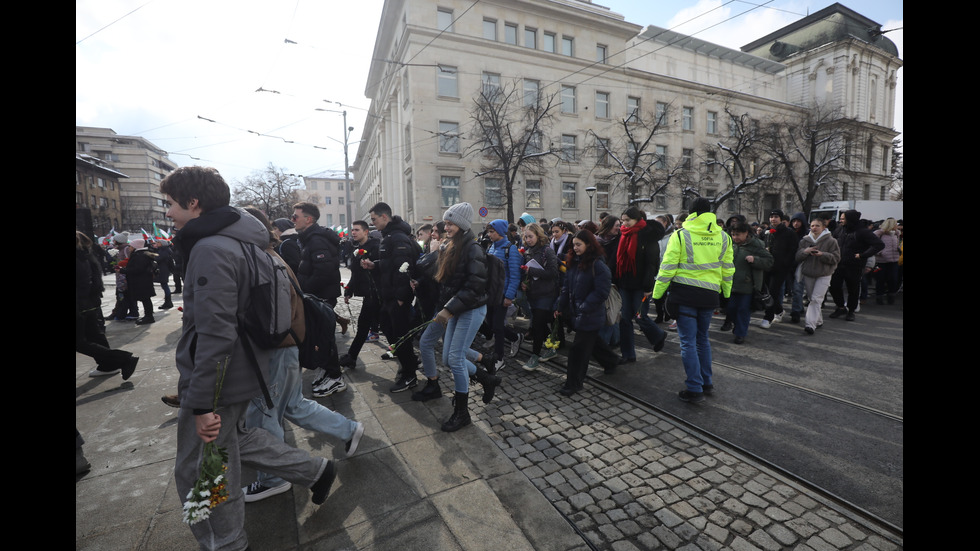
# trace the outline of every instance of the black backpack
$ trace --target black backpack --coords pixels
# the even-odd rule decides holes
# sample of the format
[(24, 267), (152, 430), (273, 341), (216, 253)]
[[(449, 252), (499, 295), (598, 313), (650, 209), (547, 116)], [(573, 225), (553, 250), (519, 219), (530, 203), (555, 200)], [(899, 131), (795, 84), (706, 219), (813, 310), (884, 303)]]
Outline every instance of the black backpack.
[[(485, 252), (488, 276), (488, 306), (493, 307), (497, 307), (501, 306), (503, 301), (508, 267), (503, 260), (491, 253)], [(508, 245), (505, 251), (505, 258), (509, 259), (510, 250), (513, 245), (508, 240)]]
[(292, 335), (298, 346), (300, 366), (307, 369), (314, 369), (328, 365), (335, 365), (339, 363), (339, 357), (335, 339), (336, 325), (336, 315), (332, 306), (324, 299), (308, 293), (304, 293), (295, 283), (290, 280), (297, 294), (302, 297), (304, 310), (305, 336), (301, 343), (297, 335)]

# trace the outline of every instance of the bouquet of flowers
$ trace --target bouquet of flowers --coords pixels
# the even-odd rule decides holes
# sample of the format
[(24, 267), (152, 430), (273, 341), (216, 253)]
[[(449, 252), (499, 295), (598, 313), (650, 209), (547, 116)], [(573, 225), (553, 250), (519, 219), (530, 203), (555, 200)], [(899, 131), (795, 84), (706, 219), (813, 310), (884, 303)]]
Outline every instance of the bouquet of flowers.
[(560, 315), (557, 315), (552, 325), (552, 330), (549, 336), (543, 344), (545, 348), (557, 350), (560, 345), (560, 341), (558, 339), (558, 333), (560, 326)]
[[(213, 442), (204, 443), (203, 456), (199, 474), (197, 480), (188, 494), (183, 507), (183, 521), (191, 525), (206, 519), (210, 516), (211, 510), (228, 499), (228, 491), (224, 474), (227, 470), (228, 453), (226, 449)], [(216, 412), (219, 396), (227, 369), (228, 357), (223, 364), (219, 364), (214, 399), (214, 409)]]

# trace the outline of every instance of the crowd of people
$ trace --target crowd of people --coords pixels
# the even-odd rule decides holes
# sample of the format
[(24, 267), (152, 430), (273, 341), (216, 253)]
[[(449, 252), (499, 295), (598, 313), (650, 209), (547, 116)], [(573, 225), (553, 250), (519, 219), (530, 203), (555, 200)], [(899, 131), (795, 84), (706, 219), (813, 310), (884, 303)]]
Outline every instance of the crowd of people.
[[(161, 183), (176, 230), (173, 241), (115, 236), (111, 256), (78, 231), (76, 237), (76, 349), (97, 359), (91, 376), (132, 375), (138, 358), (110, 347), (105, 338), (104, 320), (154, 324), (152, 299), (159, 284), (165, 301), (155, 308), (172, 309), (172, 294), (183, 293), (182, 333), (175, 356), (180, 377), (176, 394), (162, 399), (179, 410), (175, 477), (182, 496), (192, 487), (204, 444), (216, 441), (229, 450), (230, 504), (191, 529), (206, 549), (245, 543), (242, 505), (287, 491), (296, 483), (311, 488), (315, 504), (325, 501), (336, 472), (333, 462), (287, 445), (283, 440), (283, 420), (338, 438), (353, 456), (365, 427), (303, 396), (302, 369), (313, 369), (312, 397), (321, 398), (346, 389), (341, 370), (357, 368), (363, 345), (383, 337), (398, 368), (389, 392), (412, 391), (412, 401), (441, 399), (440, 363), (452, 379), (452, 413), (440, 426), (449, 433), (470, 425), (470, 385), (480, 385), (484, 405), (493, 400), (509, 361), (532, 372), (567, 348), (566, 379), (556, 391), (568, 398), (582, 390), (589, 362), (595, 361), (608, 374), (637, 362), (636, 334), (646, 339), (655, 354), (663, 350), (669, 331), (677, 331), (685, 380), (678, 399), (695, 404), (714, 392), (709, 332), (716, 312), (726, 313), (719, 329), (733, 332), (735, 344), (745, 344), (753, 313), (760, 315), (764, 330), (776, 322), (803, 323), (803, 336), (812, 336), (824, 322), (821, 310), (828, 292), (836, 307), (829, 317), (853, 320), (873, 285), (877, 304), (893, 304), (902, 284), (902, 222), (889, 219), (873, 225), (851, 210), (834, 222), (773, 210), (765, 224), (750, 223), (740, 214), (721, 222), (707, 199), (698, 199), (680, 215), (648, 213), (633, 205), (617, 216), (603, 212), (597, 221), (536, 218), (526, 212), (513, 222), (498, 218), (478, 227), (471, 204), (463, 202), (447, 207), (441, 221), (414, 229), (382, 201), (369, 209), (369, 220), (355, 220), (346, 236), (318, 224), (319, 210), (312, 203), (296, 203), (292, 217), (269, 220), (262, 211), (230, 207), (227, 183), (212, 168), (179, 168)], [(246, 243), (264, 250), (288, 273), (291, 284), (291, 331), (278, 347), (246, 355), (243, 336), (233, 321), (250, 300), (249, 267), (241, 258)], [(342, 334), (352, 322), (357, 328), (344, 351), (338, 350), (335, 336), (306, 330), (304, 304), (311, 297), (329, 304)], [(101, 313), (102, 274), (111, 270), (116, 276), (115, 307), (106, 318)], [(217, 412), (214, 407), (215, 366), (225, 362), (227, 373)], [(299, 346), (310, 338), (325, 352), (314, 360), (300, 359)], [(341, 315), (353, 298), (362, 301), (356, 321)], [(259, 477), (252, 483), (241, 480), (241, 463), (254, 467)], [(340, 266), (350, 268), (349, 282), (342, 281)], [(527, 360), (513, 359), (526, 347)], [(82, 436), (76, 431), (79, 458)], [(260, 378), (248, 361), (260, 366)], [(482, 334), (484, 347), (473, 343)]]

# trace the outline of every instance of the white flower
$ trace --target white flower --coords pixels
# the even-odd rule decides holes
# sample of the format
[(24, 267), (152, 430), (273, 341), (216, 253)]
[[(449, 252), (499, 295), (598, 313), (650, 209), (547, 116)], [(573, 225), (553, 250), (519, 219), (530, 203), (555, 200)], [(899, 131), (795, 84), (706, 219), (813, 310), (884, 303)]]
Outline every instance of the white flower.
[(401, 273), (407, 273), (409, 268), (409, 263), (405, 262), (400, 266), (399, 271)]

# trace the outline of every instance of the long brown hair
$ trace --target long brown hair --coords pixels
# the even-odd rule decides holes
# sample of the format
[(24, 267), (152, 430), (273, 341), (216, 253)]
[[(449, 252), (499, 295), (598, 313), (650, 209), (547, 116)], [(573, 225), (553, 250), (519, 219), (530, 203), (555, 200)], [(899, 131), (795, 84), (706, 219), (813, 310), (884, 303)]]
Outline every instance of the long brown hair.
[(449, 280), (456, 271), (460, 259), (468, 243), (470, 232), (463, 230), (457, 226), (458, 230), (452, 238), (447, 240), (443, 239), (444, 244), (439, 254), (437, 271), (434, 280), (441, 283)]
[[(599, 244), (594, 235), (591, 231), (583, 229), (578, 231), (573, 237), (573, 239), (578, 239), (586, 244), (586, 249), (579, 262), (579, 269), (584, 270), (591, 267), (594, 262), (598, 259), (604, 259), (605, 255), (604, 250)], [(565, 261), (567, 265), (571, 265), (573, 260), (576, 256), (573, 246), (569, 248)]]

